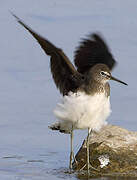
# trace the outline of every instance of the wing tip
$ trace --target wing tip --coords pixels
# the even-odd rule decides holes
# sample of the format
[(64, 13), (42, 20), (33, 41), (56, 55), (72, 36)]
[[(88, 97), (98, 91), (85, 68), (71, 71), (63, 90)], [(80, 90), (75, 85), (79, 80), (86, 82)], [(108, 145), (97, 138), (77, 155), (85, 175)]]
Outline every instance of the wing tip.
[(19, 22), (21, 22), (21, 20), (13, 11), (9, 10), (9, 13)]
[[(116, 61), (113, 56), (109, 47), (102, 33), (98, 32), (94, 32), (87, 35), (86, 38), (82, 38), (80, 42), (80, 45), (76, 48), (74, 56), (74, 62), (76, 66), (78, 71), (83, 73), (85, 72), (91, 67), (98, 63), (102, 63), (107, 64), (111, 71), (115, 66), (116, 65)], [(102, 58), (104, 59), (101, 59)]]

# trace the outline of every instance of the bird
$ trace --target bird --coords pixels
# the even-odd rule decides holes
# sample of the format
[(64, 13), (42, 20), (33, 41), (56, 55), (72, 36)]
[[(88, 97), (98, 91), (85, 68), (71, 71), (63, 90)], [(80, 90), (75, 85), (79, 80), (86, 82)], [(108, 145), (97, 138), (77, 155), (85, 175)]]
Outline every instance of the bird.
[(72, 171), (73, 167), (73, 160), (76, 161), (73, 150), (74, 129), (88, 129), (87, 142), (87, 162), (83, 168), (87, 167), (87, 172), (89, 173), (90, 168), (96, 169), (90, 164), (89, 155), (89, 136), (92, 131), (99, 132), (101, 128), (107, 124), (107, 119), (111, 113), (110, 98), (110, 89), (109, 80), (113, 80), (126, 85), (128, 84), (112, 76), (111, 72), (117, 63), (112, 54), (106, 42), (100, 33), (91, 33), (85, 38), (81, 40), (80, 45), (76, 49), (74, 53), (74, 61), (75, 67), (72, 63), (63, 51), (63, 50), (57, 47), (47, 39), (38, 34), (27, 25), (18, 17), (13, 13), (11, 14), (16, 18), (17, 22), (23, 26), (37, 41), (46, 54), (50, 56), (50, 67), (53, 79), (57, 87), (62, 95), (61, 101), (57, 105), (54, 111), (57, 121), (53, 124), (49, 126), (50, 129), (58, 131), (62, 133), (70, 134), (70, 148), (71, 146), (70, 155), (69, 167)]

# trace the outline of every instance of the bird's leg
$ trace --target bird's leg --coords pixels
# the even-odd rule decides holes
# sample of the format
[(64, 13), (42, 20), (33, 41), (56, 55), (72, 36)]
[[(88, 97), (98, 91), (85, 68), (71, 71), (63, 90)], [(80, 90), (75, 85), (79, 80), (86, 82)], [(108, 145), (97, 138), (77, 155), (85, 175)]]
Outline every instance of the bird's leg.
[(89, 170), (90, 168), (96, 171), (99, 171), (91, 165), (90, 160), (90, 153), (89, 149), (90, 151), (89, 146), (89, 138), (91, 130), (89, 127), (88, 130), (87, 142), (86, 147), (87, 145), (87, 172), (89, 175)]
[(71, 171), (72, 169), (72, 162), (74, 157), (73, 146), (73, 140), (74, 136), (73, 131), (73, 125), (70, 133), (70, 137), (71, 145), (70, 143), (71, 148), (70, 153), (70, 162), (69, 167)]
[(86, 147), (87, 145), (87, 172), (89, 175), (89, 171), (90, 161), (89, 157), (90, 159), (89, 152), (89, 141), (90, 129), (88, 127), (88, 133)]
[(79, 170), (83, 170), (87, 165), (87, 173), (89, 176), (89, 170), (90, 168), (96, 171), (99, 171), (97, 169), (93, 167), (90, 163), (90, 158), (89, 145), (89, 138), (91, 130), (92, 129), (88, 128), (88, 134), (86, 142), (87, 152), (87, 160), (86, 164)]

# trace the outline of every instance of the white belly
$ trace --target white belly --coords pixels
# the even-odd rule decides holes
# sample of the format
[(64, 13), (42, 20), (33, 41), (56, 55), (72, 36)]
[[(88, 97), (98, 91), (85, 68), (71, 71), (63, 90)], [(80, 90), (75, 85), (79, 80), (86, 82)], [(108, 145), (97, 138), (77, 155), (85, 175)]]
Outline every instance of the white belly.
[(69, 130), (72, 128), (72, 124), (74, 129), (83, 129), (90, 128), (95, 131), (99, 131), (101, 127), (107, 124), (106, 120), (108, 116), (109, 116), (111, 112), (110, 105), (109, 97), (106, 97), (104, 93), (96, 94), (94, 96), (88, 95), (83, 92), (79, 92), (77, 93), (71, 93), (67, 96), (64, 96), (61, 102), (62, 103), (59, 103), (54, 111), (54, 113), (59, 121), (59, 123), (62, 129), (65, 130)]

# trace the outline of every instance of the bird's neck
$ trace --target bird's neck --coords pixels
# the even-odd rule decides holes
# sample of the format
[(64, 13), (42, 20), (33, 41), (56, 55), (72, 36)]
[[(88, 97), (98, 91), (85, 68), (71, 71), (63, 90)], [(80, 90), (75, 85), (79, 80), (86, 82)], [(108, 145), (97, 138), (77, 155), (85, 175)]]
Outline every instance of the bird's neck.
[(86, 84), (84, 84), (82, 88), (87, 94), (92, 95), (102, 93), (104, 93), (106, 97), (110, 96), (110, 87), (108, 82), (104, 84), (102, 83), (100, 83), (96, 81), (92, 80), (92, 82), (86, 82)]

